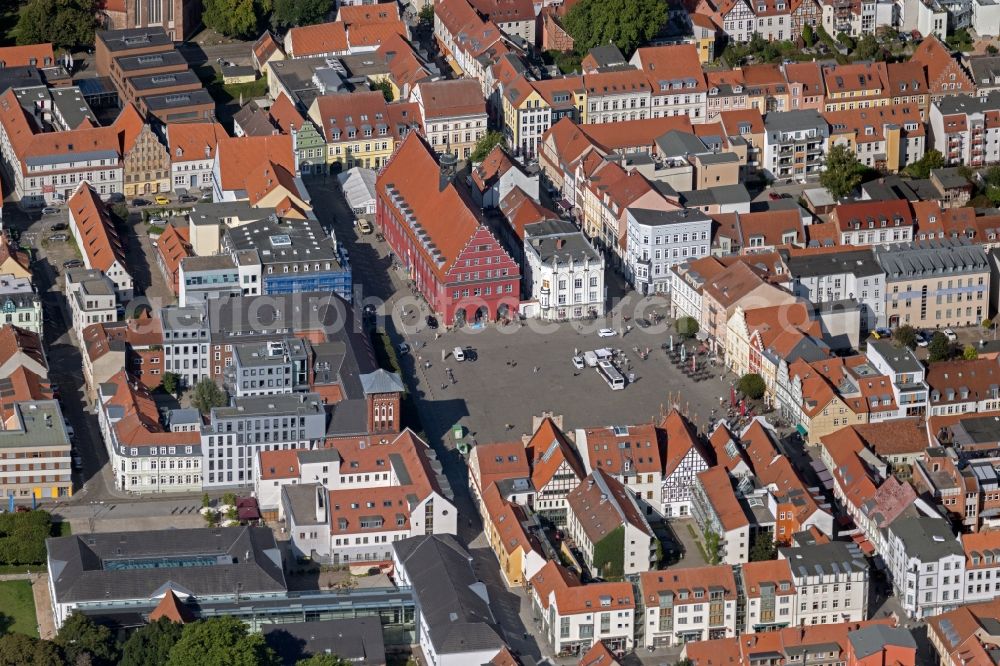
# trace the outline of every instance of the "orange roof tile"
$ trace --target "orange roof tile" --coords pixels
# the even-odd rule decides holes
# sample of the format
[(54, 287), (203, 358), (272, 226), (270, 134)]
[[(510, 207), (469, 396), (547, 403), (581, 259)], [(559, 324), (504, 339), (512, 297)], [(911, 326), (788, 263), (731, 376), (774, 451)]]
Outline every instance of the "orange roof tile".
[(52, 66), (56, 63), (52, 43), (41, 43), (28, 45), (0, 47), (0, 67), (6, 68), (32, 66), (41, 68)]
[(166, 618), (172, 622), (183, 624), (194, 621), (195, 617), (191, 610), (182, 604), (172, 589), (168, 589), (156, 607), (150, 614), (148, 618), (149, 622), (154, 622), (161, 618)]
[(788, 560), (780, 559), (776, 560), (749, 562), (742, 565), (744, 587), (747, 597), (754, 598), (760, 597), (762, 584), (774, 584), (774, 595), (795, 595), (795, 589), (792, 574)]
[[(732, 566), (721, 565), (705, 566), (683, 569), (675, 569), (644, 572), (640, 574), (639, 589), (646, 606), (650, 608), (658, 606), (660, 594), (666, 592), (674, 592), (674, 606), (704, 602), (709, 596), (697, 597), (693, 594), (695, 590), (720, 590), (726, 600), (737, 600), (737, 587)], [(683, 590), (689, 593), (686, 600), (679, 599), (677, 594)]]
[(299, 58), (329, 54), (346, 53), (348, 49), (348, 43), (346, 25), (341, 22), (329, 22), (306, 26), (294, 27), (290, 29), (287, 38), (290, 48), (289, 56)]
[(697, 475), (707, 497), (723, 526), (727, 530), (739, 529), (748, 525), (749, 521), (733, 490), (732, 484), (725, 467), (717, 466), (709, 469)]
[[(634, 57), (638, 59), (640, 67), (648, 78), (654, 95), (675, 94), (669, 87), (676, 82), (692, 82), (696, 85), (691, 88), (684, 87), (685, 92), (707, 92), (707, 87), (696, 45), (691, 43), (638, 48)], [(666, 84), (668, 89), (664, 89), (662, 84)]]
[(179, 123), (166, 124), (166, 132), (171, 160), (175, 162), (213, 159), (219, 141), (228, 137), (223, 126), (215, 122)]
[(222, 190), (246, 191), (249, 177), (260, 178), (269, 163), (282, 168), (285, 173), (294, 173), (295, 167), (291, 135), (262, 136), (224, 137), (217, 145), (221, 186)]
[(106, 205), (94, 189), (87, 182), (82, 182), (67, 202), (71, 218), (75, 222), (81, 243), (80, 250), (86, 255), (90, 267), (107, 272), (115, 262), (127, 271), (123, 246), (112, 221)]
[(299, 479), (300, 471), (298, 450), (290, 449), (286, 450), (259, 451), (260, 480), (291, 479)]
[(525, 447), (531, 461), (531, 481), (537, 493), (549, 484), (564, 464), (571, 470), (579, 482), (586, 476), (585, 470), (577, 455), (576, 450), (563, 433), (549, 417), (543, 419)]
[(524, 445), (519, 441), (482, 444), (473, 448), (473, 459), (471, 466), (478, 470), (478, 480), (481, 490), (487, 488), (492, 484), (505, 479), (522, 478), (528, 478), (530, 474), (529, 459)]

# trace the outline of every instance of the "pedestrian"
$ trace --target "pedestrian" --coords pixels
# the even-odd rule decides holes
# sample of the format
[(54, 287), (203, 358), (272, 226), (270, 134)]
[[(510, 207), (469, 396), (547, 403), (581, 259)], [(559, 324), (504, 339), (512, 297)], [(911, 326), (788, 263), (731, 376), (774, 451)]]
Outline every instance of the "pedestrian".
[(533, 372), (537, 374), (539, 370), (538, 366), (534, 366), (533, 371)]

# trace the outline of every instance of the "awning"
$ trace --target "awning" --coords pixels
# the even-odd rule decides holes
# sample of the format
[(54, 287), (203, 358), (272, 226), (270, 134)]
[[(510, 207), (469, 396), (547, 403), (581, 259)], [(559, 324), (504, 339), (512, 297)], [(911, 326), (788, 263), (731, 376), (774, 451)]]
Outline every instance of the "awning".
[(801, 436), (806, 437), (808, 434), (808, 432), (804, 425), (803, 426), (801, 423), (796, 425), (796, 430)]

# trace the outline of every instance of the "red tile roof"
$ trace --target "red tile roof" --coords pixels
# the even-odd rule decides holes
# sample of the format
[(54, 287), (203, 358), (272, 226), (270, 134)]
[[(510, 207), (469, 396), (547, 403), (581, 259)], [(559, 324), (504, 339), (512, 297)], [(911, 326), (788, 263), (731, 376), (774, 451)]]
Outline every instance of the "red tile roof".
[(174, 123), (166, 124), (166, 133), (168, 141), (171, 161), (176, 162), (182, 161), (209, 160), (214, 158), (217, 145), (219, 141), (228, 136), (221, 124), (213, 122), (181, 123)]
[(67, 203), (72, 222), (76, 225), (80, 241), (80, 249), (86, 256), (89, 266), (105, 272), (116, 262), (127, 271), (123, 246), (112, 221), (106, 205), (94, 189), (87, 182), (82, 182)]
[(704, 489), (705, 493), (715, 512), (726, 530), (733, 530), (748, 526), (749, 521), (733, 490), (732, 484), (725, 467), (717, 466), (709, 469), (697, 475), (699, 481)]
[[(761, 586), (769, 583), (774, 585), (774, 594), (779, 596), (796, 594), (792, 574), (788, 560), (779, 559), (766, 561), (749, 562), (742, 565), (744, 589), (748, 598), (757, 598), (761, 596)], [(782, 583), (788, 584), (783, 588)]]
[(625, 473), (626, 463), (632, 473), (661, 473), (663, 469), (662, 458), (662, 435), (653, 424), (628, 425), (622, 428), (610, 427), (589, 428), (585, 430), (587, 450), (585, 454), (592, 470), (602, 470), (610, 474), (619, 476)]
[(52, 66), (56, 63), (52, 43), (41, 43), (28, 45), (0, 47), (0, 68), (8, 68), (30, 66), (34, 66), (39, 68)]

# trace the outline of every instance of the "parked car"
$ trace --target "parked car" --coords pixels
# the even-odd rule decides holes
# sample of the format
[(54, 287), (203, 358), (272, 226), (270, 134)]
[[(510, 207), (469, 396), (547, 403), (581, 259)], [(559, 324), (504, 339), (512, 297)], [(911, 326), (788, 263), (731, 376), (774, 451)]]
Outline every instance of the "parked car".
[(73, 455), (72, 458), (73, 466), (78, 469), (83, 468), (83, 461), (81, 456), (77, 455)]
[(48, 228), (52, 231), (64, 231), (68, 229), (68, 224), (60, 222), (61, 223), (55, 223)]
[(84, 266), (83, 262), (79, 259), (71, 259), (63, 262), (63, 268), (65, 269), (78, 268)]
[(198, 197), (193, 196), (189, 195), (183, 195), (178, 198), (179, 203), (194, 203), (198, 201)]
[(399, 355), (405, 355), (409, 353), (410, 349), (409, 345), (406, 343), (400, 343), (397, 348)]
[(156, 195), (155, 200), (156, 204), (161, 206), (166, 205), (170, 203), (169, 199), (163, 195)]
[(59, 233), (53, 235), (48, 238), (49, 241), (56, 241), (54, 242), (66, 241), (69, 239), (68, 235), (64, 233)]
[(927, 347), (929, 344), (929, 336), (926, 332), (922, 331), (917, 331), (915, 336), (916, 344), (920, 347)]
[(64, 418), (64, 425), (68, 435), (70, 439), (75, 439), (75, 432), (73, 427), (68, 420)]
[(149, 225), (158, 226), (163, 226), (167, 224), (167, 222), (164, 218), (158, 217), (151, 217), (148, 222)]
[(872, 337), (876, 339), (884, 339), (891, 338), (893, 332), (889, 329), (884, 327), (878, 327), (872, 332)]
[(607, 328), (601, 328), (597, 333), (599, 337), (603, 338), (608, 337), (614, 337), (617, 333), (613, 329)]
[(572, 363), (574, 368), (580, 370), (584, 369), (585, 365), (583, 358), (580, 356), (572, 356)]
[(41, 210), (42, 215), (54, 215), (58, 213), (58, 209), (54, 207), (45, 207)]
[(131, 205), (134, 207), (144, 207), (150, 205), (150, 201), (141, 198), (137, 198), (132, 200)]
[(949, 327), (950, 328), (945, 328), (943, 332), (947, 338), (951, 342), (955, 342), (959, 339), (957, 335), (953, 329)]
[(362, 218), (357, 221), (357, 225), (358, 229), (361, 234), (370, 234), (372, 231), (372, 227), (369, 221), (363, 218)]
[(426, 319), (426, 323), (428, 327), (432, 330), (436, 330), (439, 325), (437, 319), (431, 315), (427, 315)]

